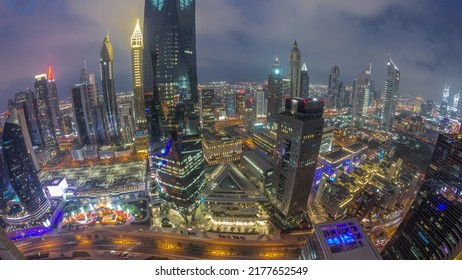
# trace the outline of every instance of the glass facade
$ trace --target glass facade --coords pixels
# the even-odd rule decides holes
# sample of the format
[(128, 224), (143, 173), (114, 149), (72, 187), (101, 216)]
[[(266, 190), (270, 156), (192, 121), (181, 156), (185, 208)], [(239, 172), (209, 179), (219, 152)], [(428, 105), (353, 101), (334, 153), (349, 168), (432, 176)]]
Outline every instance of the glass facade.
[(38, 120), (39, 126), (39, 130), (42, 146), (56, 148), (57, 144), (55, 136), (55, 128), (54, 128), (51, 110), (50, 103), (50, 99), (48, 90), (47, 79), (47, 75), (45, 74), (35, 76), (35, 97), (37, 104)]
[(112, 45), (109, 39), (109, 35), (107, 35), (104, 40), (102, 45), (100, 63), (100, 72), (101, 76), (102, 90), (104, 101), (106, 117), (108, 127), (111, 140), (113, 144), (119, 144), (120, 140), (119, 131), (118, 116), (116, 100), (114, 80), (113, 57), (113, 50)]
[(385, 249), (382, 253), (384, 259), (454, 259), (462, 249), (462, 134), (454, 135), (440, 134), (431, 161), (423, 181), (411, 208), (396, 232)]
[(50, 208), (50, 204), (41, 185), (31, 158), (28, 152), (18, 119), (17, 114), (15, 113), (9, 117), (5, 124), (2, 138), (3, 154), (8, 175), (11, 184), (13, 188), (24, 207), (33, 218), (39, 218), (45, 214)]

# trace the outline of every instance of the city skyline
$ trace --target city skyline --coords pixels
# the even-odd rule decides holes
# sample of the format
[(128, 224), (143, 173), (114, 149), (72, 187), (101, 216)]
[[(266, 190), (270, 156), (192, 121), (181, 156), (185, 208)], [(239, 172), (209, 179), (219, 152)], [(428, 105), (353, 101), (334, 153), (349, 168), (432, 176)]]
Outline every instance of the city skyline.
[[(364, 6), (359, 0), (343, 1), (341, 5), (328, 1), (311, 1), (307, 3), (297, 0), (289, 1), (283, 5), (275, 1), (253, 2), (204, 0), (197, 2), (198, 79), (201, 84), (216, 80), (239, 81), (264, 81), (276, 56), (281, 60), (283, 76), (289, 76), (289, 55), (291, 43), (296, 39), (309, 73), (312, 83), (327, 84), (329, 71), (333, 64), (342, 68), (342, 81), (347, 85), (352, 85), (354, 77), (366, 66), (371, 55), (373, 59), (373, 74), (378, 89), (383, 89), (386, 75), (386, 47), (390, 46), (390, 52), (402, 71), (401, 95), (411, 94), (433, 99), (438, 102), (443, 86), (450, 82), (453, 92), (462, 86), (457, 76), (457, 66), (462, 60), (455, 52), (462, 43), (459, 29), (453, 28), (459, 20), (455, 13), (461, 4), (448, 0), (444, 8), (428, 1), (419, 0), (402, 3), (394, 0), (382, 1)], [(109, 31), (114, 47), (116, 92), (132, 90), (129, 39), (137, 18), (143, 19), (143, 0), (114, 4), (114, 11), (122, 17), (101, 16), (105, 1), (95, 4), (88, 2), (49, 1), (40, 6), (40, 1), (16, 3), (10, 1), (0, 2), (0, 13), (3, 19), (0, 23), (0, 32), (5, 40), (1, 54), (10, 71), (0, 77), (0, 103), (5, 111), (8, 98), (27, 87), (32, 88), (34, 75), (45, 72), (50, 63), (53, 67), (60, 99), (69, 97), (71, 88), (78, 80), (81, 62), (85, 57), (90, 72), (98, 72), (98, 53), (101, 37)], [(319, 28), (319, 19), (332, 18)], [(223, 20), (220, 10), (230, 15)], [(293, 11), (298, 15), (288, 17)]]

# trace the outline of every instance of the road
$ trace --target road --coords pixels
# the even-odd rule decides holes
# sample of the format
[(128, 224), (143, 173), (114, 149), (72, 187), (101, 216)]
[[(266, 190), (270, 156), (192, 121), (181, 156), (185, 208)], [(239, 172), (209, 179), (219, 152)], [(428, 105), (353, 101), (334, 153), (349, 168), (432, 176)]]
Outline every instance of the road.
[[(26, 256), (41, 253), (52, 253), (57, 254), (75, 251), (125, 251), (136, 253), (166, 257), (172, 259), (298, 259), (300, 249), (304, 244), (304, 240), (299, 240), (295, 238), (287, 238), (275, 241), (263, 240), (254, 241), (246, 240), (220, 239), (213, 239), (202, 237), (145, 231), (142, 226), (132, 227), (129, 231), (124, 227), (100, 228), (62, 232), (46, 236), (42, 238), (36, 238), (15, 242), (20, 251)], [(81, 236), (80, 241), (75, 242), (77, 234)], [(92, 235), (92, 241), (86, 236)], [(97, 235), (98, 239), (93, 238)]]

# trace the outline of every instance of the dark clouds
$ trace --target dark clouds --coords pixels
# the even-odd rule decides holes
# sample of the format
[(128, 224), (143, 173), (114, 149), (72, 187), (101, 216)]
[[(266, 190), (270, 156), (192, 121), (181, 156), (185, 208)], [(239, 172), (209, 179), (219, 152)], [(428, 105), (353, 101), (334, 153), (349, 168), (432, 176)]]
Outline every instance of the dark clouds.
[[(341, 68), (341, 80), (350, 85), (354, 77), (367, 66), (371, 54), (373, 59), (373, 74), (376, 79), (378, 88), (383, 88), (385, 73), (386, 47), (390, 47), (392, 57), (402, 72), (401, 93), (419, 95), (439, 101), (443, 85), (450, 81), (452, 90), (457, 90), (462, 87), (460, 66), (462, 62), (461, 52), (462, 44), (462, 7), (457, 0), (432, 1), (428, 0), (251, 0), (198, 0), (196, 5), (197, 21), (198, 73), (200, 83), (215, 80), (239, 81), (264, 80), (276, 56), (280, 56), (283, 66), (287, 70), (289, 53), (294, 39), (298, 41), (304, 59), (307, 63), (312, 82), (326, 83), (329, 69), (336, 64)], [(22, 89), (33, 86), (33, 75), (46, 71), (48, 63), (54, 65), (60, 98), (67, 97), (71, 86), (78, 81), (82, 60), (86, 58), (89, 70), (99, 75), (98, 64), (100, 48), (105, 34), (109, 31), (115, 55), (116, 86), (118, 91), (130, 90), (131, 84), (129, 39), (137, 18), (143, 19), (143, 0), (118, 1), (110, 0), (0, 0), (0, 109), (6, 108), (6, 100)]]

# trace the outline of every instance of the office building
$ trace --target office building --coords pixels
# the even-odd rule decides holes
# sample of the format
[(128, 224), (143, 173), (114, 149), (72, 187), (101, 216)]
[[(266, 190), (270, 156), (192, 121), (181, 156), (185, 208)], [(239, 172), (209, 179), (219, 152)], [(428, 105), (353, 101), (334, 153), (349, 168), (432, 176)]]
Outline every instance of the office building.
[(279, 115), (280, 122), (277, 135), (276, 156), (276, 161), (274, 171), (273, 184), (270, 195), (271, 201), (284, 217), (289, 217), (305, 211), (313, 180), (320, 148), (324, 122), (323, 115), (324, 102), (305, 99), (294, 98), (285, 100), (285, 111)]
[(440, 117), (444, 118), (448, 115), (449, 97), (450, 93), (450, 89), (449, 85), (446, 85), (443, 91), (442, 100), (440, 105), (440, 109), (439, 114), (440, 112)]
[[(1, 144), (0, 147), (0, 216), (4, 213), (8, 212), (7, 211), (7, 205), (10, 200), (14, 198), (15, 194), (12, 188), (8, 178), (6, 166), (3, 157), (3, 149)], [(0, 140), (2, 136), (0, 132)]]
[[(118, 104), (119, 123), (120, 127), (120, 134), (121, 140), (125, 143), (129, 143), (133, 142), (133, 137), (135, 130), (136, 123), (134, 119), (134, 111), (137, 109), (133, 107), (135, 105), (132, 98), (123, 101)], [(136, 97), (135, 100), (136, 103)]]
[(113, 49), (112, 44), (109, 39), (109, 34), (105, 36), (102, 44), (100, 60), (100, 69), (101, 77), (102, 93), (104, 100), (106, 118), (107, 124), (107, 128), (109, 132), (110, 138), (112, 143), (116, 144), (120, 144), (119, 128), (117, 107), (115, 91), (114, 74), (114, 60)]
[(87, 111), (87, 104), (85, 90), (85, 85), (77, 85), (72, 88), (71, 95), (74, 113), (75, 124), (76, 126), (79, 139), (79, 142), (84, 145), (89, 145), (90, 143), (89, 131), (88, 130), (87, 121), (90, 119), (86, 113)]
[(462, 156), (462, 134), (451, 135), (447, 134), (440, 134), (429, 166), (413, 204), (394, 235), (382, 253), (383, 259), (399, 259), (412, 260), (421, 259), (430, 260), (434, 259), (449, 260), (462, 257), (462, 200)]
[(382, 98), (381, 110), (380, 114), (381, 124), (381, 131), (388, 132), (392, 127), (393, 122), (395, 107), (395, 98), (398, 98), (399, 94), (400, 72), (388, 54), (387, 71), (387, 76), (385, 84), (385, 89), (384, 94)]
[(200, 90), (200, 119), (201, 129), (213, 130), (214, 128), (214, 121), (215, 119), (214, 108), (213, 108), (215, 96), (214, 89), (210, 88), (204, 88)]
[(238, 162), (241, 160), (242, 150), (242, 140), (238, 133), (234, 131), (231, 127), (222, 128), (217, 131), (204, 131), (202, 141), (202, 149), (205, 160), (207, 164), (212, 165), (231, 162)]
[[(42, 142), (40, 134), (38, 114), (37, 100), (36, 99), (33, 92), (29, 90), (19, 92), (15, 95), (14, 104), (15, 109), (24, 113), (25, 121), (27, 125), (28, 132), (33, 146), (41, 146)], [(24, 129), (26, 127), (21, 124)]]
[(371, 92), (372, 81), (371, 74), (371, 63), (369, 69), (359, 74), (359, 76), (355, 79), (353, 91), (354, 91), (353, 105), (352, 118), (352, 125), (357, 126), (361, 125), (364, 121), (364, 117), (368, 115), (367, 111), (369, 104), (369, 99)]
[(147, 125), (146, 123), (144, 95), (143, 70), (144, 45), (143, 40), (143, 35), (140, 28), (138, 19), (136, 26), (131, 38), (132, 79), (133, 85), (133, 90), (135, 102), (135, 109), (134, 111), (135, 115), (136, 129), (139, 130), (145, 129)]
[(52, 67), (51, 68), (51, 64), (48, 69), (48, 77), (47, 75), (48, 80), (47, 87), (48, 85), (49, 100), (51, 115), (53, 123), (53, 125), (56, 131), (60, 133), (61, 127), (61, 123), (62, 119), (59, 108), (59, 100), (57, 88)]
[(263, 130), (265, 131), (254, 133), (252, 135), (252, 139), (253, 143), (255, 146), (255, 148), (260, 150), (272, 158), (275, 156), (277, 135), (275, 131), (267, 130)]
[(245, 102), (244, 122), (244, 126), (247, 132), (253, 132), (255, 128), (256, 118), (256, 103), (254, 98), (247, 98)]
[(301, 54), (298, 47), (297, 42), (295, 41), (292, 49), (290, 55), (290, 72), (291, 84), (290, 97), (293, 98), (298, 98), (302, 96), (300, 96), (301, 78)]
[(327, 100), (327, 104), (326, 104), (328, 108), (336, 108), (337, 110), (337, 105), (339, 97), (339, 80), (340, 72), (339, 67), (336, 65), (330, 69), (328, 85)]
[(50, 207), (50, 203), (47, 198), (37, 175), (37, 171), (34, 166), (31, 158), (28, 152), (24, 138), (22, 133), (17, 114), (15, 113), (7, 119), (5, 124), (2, 138), (3, 154), (9, 180), (14, 190), (22, 204), (32, 218), (39, 218), (49, 211)]
[(242, 156), (241, 163), (241, 170), (252, 183), (258, 187), (261, 192), (266, 191), (271, 187), (273, 178), (274, 168), (273, 159), (261, 151), (257, 149), (253, 150), (248, 150), (244, 151)]
[(55, 128), (53, 122), (51, 110), (49, 92), (48, 93), (47, 74), (43, 74), (35, 76), (35, 97), (37, 104), (37, 112), (39, 127), (39, 132), (41, 140), (41, 147), (49, 147), (55, 150), (57, 147)]
[(264, 91), (257, 91), (255, 92), (256, 106), (256, 118), (266, 118), (267, 114), (266, 102), (265, 93)]
[(301, 69), (300, 84), (301, 82), (300, 89), (301, 98), (309, 98), (309, 89), (310, 79), (307, 68), (306, 63), (303, 63), (303, 64)]
[(283, 82), (281, 70), (281, 66), (278, 58), (276, 58), (271, 71), (268, 76), (268, 97), (267, 120), (267, 125), (270, 130), (277, 129), (277, 119), (281, 111), (283, 98)]
[[(145, 92), (153, 92), (155, 87), (154, 81), (158, 85), (171, 83), (173, 81), (187, 85), (186, 87), (190, 92), (187, 93), (194, 104), (198, 104), (197, 81), (197, 77), (195, 15), (195, 0), (189, 0), (187, 1), (179, 0), (157, 1), (145, 0), (144, 28), (144, 53), (143, 68)], [(166, 91), (167, 96), (171, 93)]]

